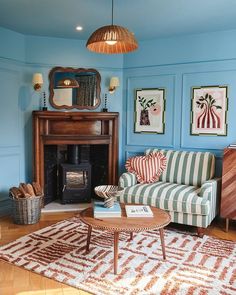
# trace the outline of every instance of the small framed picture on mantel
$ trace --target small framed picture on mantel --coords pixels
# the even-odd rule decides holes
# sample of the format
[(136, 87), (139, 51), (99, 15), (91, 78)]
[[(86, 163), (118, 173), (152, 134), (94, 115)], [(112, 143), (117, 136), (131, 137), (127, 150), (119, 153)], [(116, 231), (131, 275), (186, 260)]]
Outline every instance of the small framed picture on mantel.
[(155, 88), (153, 89), (137, 89), (136, 91), (134, 116), (135, 118), (134, 128), (134, 132), (139, 133), (153, 133), (164, 134), (165, 128), (165, 89), (159, 88)]
[(228, 86), (202, 86), (200, 87), (192, 87), (191, 112), (191, 124), (190, 122), (191, 135), (208, 135), (227, 136), (227, 122), (228, 100)]

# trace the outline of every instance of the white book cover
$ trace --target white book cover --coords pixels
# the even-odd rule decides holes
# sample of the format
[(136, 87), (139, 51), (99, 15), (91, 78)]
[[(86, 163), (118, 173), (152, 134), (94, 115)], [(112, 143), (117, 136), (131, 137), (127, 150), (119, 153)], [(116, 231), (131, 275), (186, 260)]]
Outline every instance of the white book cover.
[(153, 213), (150, 207), (151, 206), (143, 205), (135, 205), (137, 206), (130, 205), (126, 205), (125, 208), (127, 217), (153, 217)]

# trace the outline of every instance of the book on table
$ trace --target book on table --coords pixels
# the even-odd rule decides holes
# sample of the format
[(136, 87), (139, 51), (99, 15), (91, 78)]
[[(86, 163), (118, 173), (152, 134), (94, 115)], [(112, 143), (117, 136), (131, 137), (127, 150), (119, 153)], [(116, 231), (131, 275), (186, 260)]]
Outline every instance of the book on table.
[(94, 201), (93, 207), (94, 211), (94, 217), (97, 218), (108, 218), (117, 217), (121, 217), (121, 210), (120, 203), (118, 202), (114, 202), (114, 206), (110, 208), (108, 208), (104, 207), (104, 202), (100, 201)]
[(153, 217), (153, 213), (150, 207), (151, 206), (143, 205), (126, 205), (125, 208), (127, 217)]

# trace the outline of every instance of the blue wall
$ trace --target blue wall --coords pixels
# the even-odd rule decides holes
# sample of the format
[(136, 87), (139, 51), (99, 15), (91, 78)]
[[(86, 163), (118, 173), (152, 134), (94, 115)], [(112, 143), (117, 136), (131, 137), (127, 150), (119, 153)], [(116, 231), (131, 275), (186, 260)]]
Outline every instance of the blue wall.
[[(235, 115), (236, 107), (236, 31), (228, 31), (223, 32), (167, 38), (157, 40), (140, 42), (140, 46), (139, 50), (131, 55), (124, 56), (123, 105), (123, 114), (124, 118), (123, 127), (123, 140), (124, 144), (122, 162), (124, 163), (125, 159), (133, 155), (142, 154), (147, 147), (158, 147), (166, 149), (189, 150), (198, 150), (211, 151), (216, 155), (217, 161), (217, 175), (221, 174), (222, 153), (224, 147), (233, 142), (236, 142), (236, 119)], [(207, 86), (209, 85), (227, 85), (229, 91), (228, 132), (228, 136), (190, 136), (191, 87), (196, 86)], [(165, 134), (146, 134), (134, 133), (134, 106), (135, 88), (165, 88), (166, 92), (166, 99)]]
[[(123, 55), (100, 55), (92, 53), (86, 50), (84, 41), (44, 37), (26, 36), (4, 29), (0, 27), (0, 38), (1, 42), (0, 51), (0, 99), (1, 103), (0, 118), (0, 214), (8, 212), (8, 190), (10, 186), (16, 185), (20, 182), (27, 182), (32, 180), (32, 125), (31, 118), (32, 110), (39, 110), (41, 103), (40, 94), (34, 92), (31, 85), (32, 76), (34, 72), (42, 72), (44, 76), (44, 89), (48, 95), (48, 73), (52, 67), (60, 65), (76, 67), (95, 68), (100, 72), (102, 79), (102, 97), (107, 91), (110, 76), (119, 76), (122, 83), (113, 96), (108, 94), (108, 107), (110, 111), (116, 111), (120, 113), (120, 167), (121, 171), (127, 157), (142, 153), (148, 147), (158, 147), (170, 149), (205, 150), (212, 151), (217, 157), (217, 171), (220, 175), (222, 151), (225, 146), (232, 142), (236, 142), (236, 132), (234, 128), (236, 121), (235, 113), (236, 107), (236, 31), (230, 31), (177, 37), (141, 42), (138, 52)], [(228, 133), (227, 137), (207, 136), (190, 136), (190, 112), (191, 86), (228, 85), (229, 89)], [(134, 93), (136, 88), (159, 88), (166, 88), (166, 128), (164, 134), (140, 134), (134, 133)]]
[[(33, 91), (31, 83), (33, 73), (38, 72), (43, 73), (44, 79), (44, 89), (48, 98), (48, 74), (52, 67), (57, 66), (65, 66), (91, 68), (95, 68), (101, 73), (101, 93), (102, 103), (96, 111), (100, 111), (104, 105), (104, 94), (108, 92), (109, 80), (111, 76), (119, 76), (121, 85), (113, 95), (108, 94), (108, 107), (109, 111), (120, 112), (120, 120), (122, 123), (122, 91), (123, 69), (123, 55), (114, 56), (100, 55), (89, 52), (85, 47), (85, 41), (43, 37), (25, 36), (0, 27), (0, 90), (1, 88), (0, 97), (1, 104), (0, 113), (0, 214), (5, 214), (10, 210), (8, 194), (9, 187), (17, 185), (21, 182), (28, 182), (32, 180), (32, 110), (39, 110), (42, 104), (41, 94)], [(120, 152), (122, 143), (120, 139)], [(52, 110), (49, 104), (48, 108)]]

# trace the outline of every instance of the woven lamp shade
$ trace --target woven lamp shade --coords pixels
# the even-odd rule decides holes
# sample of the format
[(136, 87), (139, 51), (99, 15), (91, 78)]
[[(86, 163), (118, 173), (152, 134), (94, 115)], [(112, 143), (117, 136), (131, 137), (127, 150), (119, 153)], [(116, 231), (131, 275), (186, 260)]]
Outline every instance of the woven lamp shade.
[[(133, 34), (127, 29), (123, 27), (115, 25), (107, 25), (109, 26), (104, 26), (98, 29), (91, 35), (86, 44), (86, 46), (90, 51), (94, 51), (94, 52), (107, 54), (126, 53), (136, 50), (138, 46), (137, 42)], [(105, 42), (108, 41), (116, 41), (115, 45), (110, 45)]]

